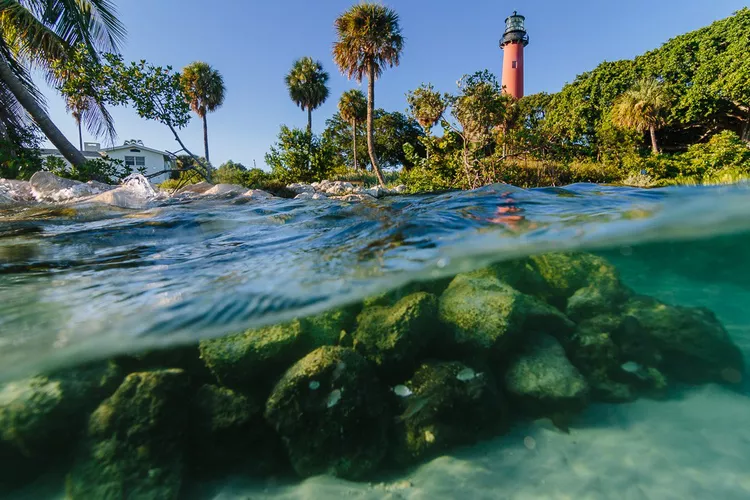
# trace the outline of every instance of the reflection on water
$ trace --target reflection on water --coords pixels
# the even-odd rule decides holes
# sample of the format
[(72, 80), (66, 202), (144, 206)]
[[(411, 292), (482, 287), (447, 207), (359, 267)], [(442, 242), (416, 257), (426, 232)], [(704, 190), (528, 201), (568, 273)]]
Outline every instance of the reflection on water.
[[(750, 491), (745, 475), (750, 438), (741, 431), (750, 414), (745, 367), (750, 351), (750, 318), (746, 309), (750, 271), (745, 253), (750, 208), (744, 188), (639, 190), (580, 185), (564, 188), (523, 191), (503, 186), (466, 193), (390, 199), (378, 208), (334, 202), (271, 201), (264, 205), (218, 201), (172, 203), (144, 212), (49, 214), (8, 212), (0, 236), (0, 365), (4, 382), (0, 390), (0, 493), (14, 488), (16, 497), (59, 497), (63, 484), (69, 498), (328, 498), (345, 496), (407, 498), (542, 498), (707, 498), (720, 490), (722, 498), (746, 498)], [(591, 248), (595, 253), (561, 251)], [(46, 376), (28, 377), (53, 368)]]

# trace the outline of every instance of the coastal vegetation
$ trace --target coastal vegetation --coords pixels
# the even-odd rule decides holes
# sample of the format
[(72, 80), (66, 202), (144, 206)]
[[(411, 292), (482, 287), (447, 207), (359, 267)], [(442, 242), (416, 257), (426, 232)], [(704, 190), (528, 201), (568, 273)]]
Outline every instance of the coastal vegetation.
[[(321, 62), (306, 56), (295, 61), (284, 79), (292, 101), (308, 113), (306, 130), (282, 125), (276, 143), (270, 146), (265, 158), (268, 170), (257, 169), (249, 181), (235, 169), (219, 178), (248, 186), (315, 181), (327, 178), (385, 184), (405, 184), (411, 192), (468, 189), (500, 181), (524, 187), (584, 182), (617, 183), (644, 186), (733, 182), (750, 177), (748, 158), (750, 132), (750, 68), (746, 54), (750, 52), (750, 8), (706, 27), (674, 38), (661, 47), (630, 60), (604, 62), (552, 94), (539, 93), (516, 100), (504, 93), (495, 75), (487, 69), (459, 77), (457, 89), (447, 92), (427, 82), (406, 93), (407, 114), (375, 107), (375, 82), (386, 69), (399, 65), (405, 44), (397, 12), (381, 5), (363, 1), (334, 20), (336, 35), (332, 59), (344, 75), (360, 83), (367, 80), (367, 93), (354, 88), (340, 95), (337, 112), (325, 121), (325, 129), (317, 135), (312, 129), (312, 114), (329, 96), (329, 77)], [(36, 11), (13, 2), (2, 6), (3, 53), (0, 98), (4, 105), (0, 120), (0, 176), (26, 179), (37, 170), (54, 168), (57, 174), (74, 178), (118, 178), (100, 171), (101, 165), (84, 166), (85, 159), (57, 130), (43, 111), (27, 68), (40, 63), (63, 96), (75, 120), (96, 136), (112, 137), (115, 131), (107, 106), (129, 105), (142, 117), (167, 125), (189, 161), (177, 161), (175, 184), (212, 179), (206, 115), (222, 105), (226, 91), (221, 74), (206, 63), (193, 63), (180, 72), (143, 61), (126, 63), (116, 50), (124, 32), (108, 2), (102, 16), (89, 23), (86, 8), (71, 6), (66, 12), (45, 13), (43, 2)], [(204, 155), (193, 155), (178, 133), (189, 121), (191, 107), (204, 123)], [(39, 157), (40, 129), (75, 167), (45, 166)], [(45, 45), (40, 37), (59, 28), (53, 17), (82, 27)], [(35, 123), (25, 122), (25, 112)]]

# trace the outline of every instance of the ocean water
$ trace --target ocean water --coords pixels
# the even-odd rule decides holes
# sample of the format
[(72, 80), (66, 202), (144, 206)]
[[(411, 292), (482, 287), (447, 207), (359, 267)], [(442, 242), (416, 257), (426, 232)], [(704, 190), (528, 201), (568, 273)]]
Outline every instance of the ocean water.
[[(0, 382), (7, 383), (37, 374), (147, 351), (193, 345), (199, 341), (328, 311), (415, 283), (435, 281), (504, 261), (555, 252), (586, 251), (603, 257), (616, 267), (625, 286), (673, 305), (709, 308), (748, 361), (750, 356), (750, 186), (676, 188), (652, 190), (581, 184), (565, 187), (524, 190), (499, 184), (470, 192), (388, 198), (375, 202), (276, 200), (257, 202), (239, 198), (161, 199), (140, 210), (124, 210), (85, 203), (0, 209)], [(192, 483), (181, 490), (184, 498), (609, 498), (750, 498), (750, 393), (744, 379), (730, 384), (676, 385), (663, 397), (620, 404), (593, 402), (564, 430), (546, 418), (515, 420), (509, 429), (404, 468), (393, 467), (365, 481), (349, 481), (324, 475), (301, 479), (283, 472), (267, 476), (233, 475)], [(55, 468), (14, 491), (15, 498), (63, 498), (65, 471)]]

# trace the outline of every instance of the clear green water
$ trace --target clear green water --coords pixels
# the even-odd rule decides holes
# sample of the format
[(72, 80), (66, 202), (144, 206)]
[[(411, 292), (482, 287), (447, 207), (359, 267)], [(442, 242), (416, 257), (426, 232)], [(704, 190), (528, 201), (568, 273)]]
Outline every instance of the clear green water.
[[(638, 358), (636, 372), (611, 375), (635, 389), (628, 402), (613, 403), (594, 387), (598, 375), (564, 339), (577, 338), (588, 318), (610, 312), (580, 313), (566, 335), (552, 316), (521, 324), (514, 342), (477, 351), (438, 335), (406, 357), (383, 364), (357, 333), (363, 323), (362, 300), (396, 289), (392, 298), (368, 306), (387, 308), (418, 290), (434, 295), (440, 310), (453, 276), (490, 265), (558, 251), (591, 251), (616, 267), (624, 286), (670, 305), (709, 308), (746, 361), (750, 352), (750, 258), (750, 204), (746, 187), (641, 190), (579, 185), (563, 189), (521, 190), (496, 186), (469, 193), (391, 199), (377, 205), (277, 201), (262, 205), (226, 200), (195, 201), (171, 200), (142, 212), (104, 211), (99, 207), (77, 206), (74, 210), (6, 210), (0, 214), (0, 419), (0, 459), (8, 472), (0, 478), (0, 491), (12, 498), (63, 498), (88, 498), (339, 498), (749, 498), (750, 445), (748, 387), (737, 362), (713, 358), (708, 369), (671, 345), (634, 349), (629, 342), (650, 329), (643, 321), (612, 333), (620, 357), (607, 371)], [(271, 365), (258, 360), (227, 372), (206, 370), (214, 358), (196, 342), (350, 306), (360, 318), (347, 326), (349, 337), (331, 336), (319, 343), (350, 346), (366, 358), (386, 394), (378, 401), (369, 394), (349, 408), (347, 398), (366, 383), (358, 374), (347, 388), (321, 377), (319, 381), (324, 399), (314, 405), (309, 395), (285, 428), (263, 409), (283, 372), (315, 347), (312, 343)], [(534, 336), (541, 332), (556, 338), (591, 387), (584, 407), (571, 409), (566, 402), (537, 406), (513, 397), (506, 375)], [(369, 470), (360, 477), (334, 476), (313, 474), (304, 480), (283, 438), (298, 441), (295, 422), (310, 420), (309, 441), (344, 456)], [(382, 402), (384, 448), (377, 467), (364, 467), (369, 453), (350, 455), (350, 449), (381, 429), (364, 418), (380, 410), (364, 410), (361, 428), (342, 420), (342, 441), (325, 439), (326, 420), (343, 417), (334, 410), (345, 407), (355, 414), (371, 402)], [(77, 373), (77, 365), (116, 358), (118, 375), (94, 388), (85, 374), (61, 384), (62, 399), (37, 378), (22, 398), (19, 381), (38, 373)], [(472, 369), (468, 385), (454, 377), (438, 391), (417, 383), (415, 373), (423, 362), (455, 362)], [(143, 382), (134, 393), (157, 394), (145, 405), (123, 388), (122, 377), (179, 367), (191, 379), (185, 386)], [(227, 388), (253, 401), (245, 407), (248, 423), (239, 423), (237, 405), (220, 406), (201, 389), (206, 385)], [(511, 280), (514, 287), (571, 315), (563, 302), (538, 289), (529, 272)], [(423, 449), (410, 460), (397, 459), (403, 433), (415, 432)], [(407, 330), (428, 336), (446, 329), (438, 312), (432, 323), (407, 322)], [(657, 391), (641, 370), (651, 367), (664, 373), (668, 383)], [(493, 319), (488, 289), (479, 290), (477, 311)], [(264, 425), (263, 433), (282, 442), (278, 447), (248, 433)], [(40, 443), (28, 436), (52, 436), (69, 433), (71, 439)], [(465, 328), (464, 334), (487, 330), (485, 317)], [(555, 259), (546, 273), (554, 277), (569, 272)], [(455, 384), (467, 393), (442, 406)], [(371, 320), (373, 332), (389, 321), (386, 313)], [(221, 359), (230, 359), (240, 346), (222, 346)], [(105, 473), (90, 464), (93, 456), (110, 465)], [(80, 483), (108, 482), (107, 488), (70, 487)], [(491, 376), (495, 392), (474, 381)], [(89, 391), (68, 409), (76, 389)], [(546, 370), (544, 362), (526, 374), (529, 378)], [(394, 391), (401, 385), (413, 393), (402, 398)], [(205, 414), (217, 427), (207, 431)], [(597, 276), (596, 266), (583, 274)]]

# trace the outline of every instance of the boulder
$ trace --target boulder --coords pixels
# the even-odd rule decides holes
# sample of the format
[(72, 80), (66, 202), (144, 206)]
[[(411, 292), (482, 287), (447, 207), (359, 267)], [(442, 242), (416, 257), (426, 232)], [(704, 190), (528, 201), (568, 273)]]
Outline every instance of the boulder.
[(547, 416), (556, 420), (581, 411), (587, 406), (589, 391), (588, 383), (578, 370), (570, 363), (563, 348), (555, 338), (545, 334), (536, 334), (525, 346), (523, 350), (510, 364), (505, 374), (504, 381), (508, 397), (516, 401), (522, 410), (534, 417)]
[(632, 293), (620, 281), (616, 268), (603, 258), (587, 253), (552, 253), (497, 264), (491, 267), (499, 278), (522, 292), (539, 297), (564, 312), (572, 319), (576, 321), (602, 314), (616, 312)]
[(86, 437), (81, 443), (66, 481), (67, 498), (72, 500), (100, 498), (177, 499), (183, 479), (185, 437), (187, 426), (189, 391), (189, 377), (180, 370), (162, 370), (151, 372), (141, 372), (129, 374), (114, 394), (100, 405), (90, 417)]
[(257, 189), (251, 189), (247, 191), (241, 196), (261, 201), (277, 198), (275, 196), (265, 191)]
[(303, 192), (297, 195), (296, 195), (294, 199), (305, 200), (324, 200), (328, 198), (325, 194), (313, 192)]
[(47, 171), (40, 171), (33, 174), (30, 180), (30, 183), (34, 197), (37, 201), (50, 202), (63, 202), (86, 196), (96, 195), (102, 192), (102, 188), (96, 185), (84, 183), (59, 177)]
[(493, 434), (507, 425), (507, 411), (502, 397), (495, 385), (493, 377), (489, 372), (477, 371), (473, 368), (459, 362), (429, 362), (421, 365), (409, 380), (392, 388), (393, 395), (398, 401), (399, 414), (396, 418), (392, 455), (395, 462), (404, 465), (435, 455), (452, 446), (468, 444), (488, 435)]
[(324, 193), (328, 195), (340, 196), (354, 191), (354, 187), (351, 183), (342, 181), (333, 181), (324, 180), (319, 183), (315, 188), (316, 191)]
[(321, 474), (329, 474), (348, 479), (359, 479), (374, 473), (387, 451), (387, 432), (389, 416), (386, 403), (386, 393), (367, 361), (353, 350), (340, 347), (325, 346), (315, 350), (293, 365), (275, 386), (266, 404), (265, 418), (281, 437), (294, 470), (303, 477)]
[(379, 185), (364, 189), (361, 192), (374, 198), (382, 198), (388, 194), (388, 190)]
[(305, 193), (314, 194), (316, 191), (315, 183), (312, 185), (304, 183), (294, 183), (287, 186), (287, 190), (288, 189), (297, 194), (301, 194)]
[(456, 276), (442, 295), (439, 302), (439, 316), (448, 329), (453, 343), (461, 350), (476, 354), (494, 354), (504, 355), (513, 350), (519, 339), (526, 335), (536, 332), (554, 331), (564, 334), (573, 328), (572, 322), (556, 309), (536, 298), (519, 292), (486, 271), (481, 271), (476, 273), (460, 274)]
[(398, 379), (411, 372), (427, 348), (437, 341), (441, 329), (437, 316), (437, 297), (426, 292), (417, 292), (401, 299), (394, 306), (373, 306), (364, 309), (357, 318), (357, 327), (353, 334), (353, 345), (356, 350), (377, 366), (382, 377), (390, 380)]
[(4, 199), (8, 202), (6, 203), (19, 202), (27, 203), (36, 201), (30, 182), (10, 179), (0, 179), (0, 199)]
[(200, 341), (200, 354), (206, 365), (220, 383), (230, 388), (242, 391), (252, 391), (264, 389), (263, 384), (270, 384), (290, 366), (308, 352), (310, 347), (303, 334), (302, 322), (296, 320), (291, 322), (258, 329), (253, 329), (237, 334), (214, 339)]
[(60, 371), (54, 374), (29, 378), (0, 385), (0, 446), (24, 459), (30, 459), (35, 463), (44, 462), (63, 453), (76, 438), (85, 425), (85, 420), (89, 412), (114, 391), (122, 379), (121, 371), (114, 363), (104, 362)]
[(248, 190), (244, 186), (233, 184), (217, 184), (202, 193), (203, 195), (210, 196), (228, 196), (244, 194)]
[(205, 193), (214, 187), (214, 185), (207, 182), (203, 181), (195, 184), (189, 184), (179, 189), (175, 194), (203, 194)]
[(284, 455), (280, 440), (268, 426), (263, 418), (263, 405), (251, 397), (224, 387), (206, 384), (199, 388), (191, 400), (189, 439), (189, 463), (191, 472), (201, 475), (241, 473), (246, 474), (271, 473), (280, 468)]
[[(579, 323), (574, 333), (562, 342), (568, 357), (573, 364), (585, 377), (590, 387), (592, 399), (605, 402), (624, 402), (631, 401), (642, 395), (653, 397), (662, 397), (668, 388), (668, 380), (658, 368), (661, 356), (651, 342), (636, 342), (632, 332), (640, 328), (632, 323), (632, 319), (614, 315), (600, 315)], [(626, 337), (632, 340), (625, 341)]]
[(405, 185), (399, 185), (387, 190), (389, 195), (397, 195), (406, 194), (408, 190), (407, 186)]
[(649, 342), (658, 350), (662, 359), (660, 367), (664, 372), (680, 381), (691, 383), (721, 382), (739, 384), (744, 376), (744, 366), (742, 354), (711, 310), (700, 308), (671, 306), (649, 297), (638, 296), (628, 301), (623, 313), (636, 319), (641, 328), (634, 328), (630, 336), (642, 342)]

